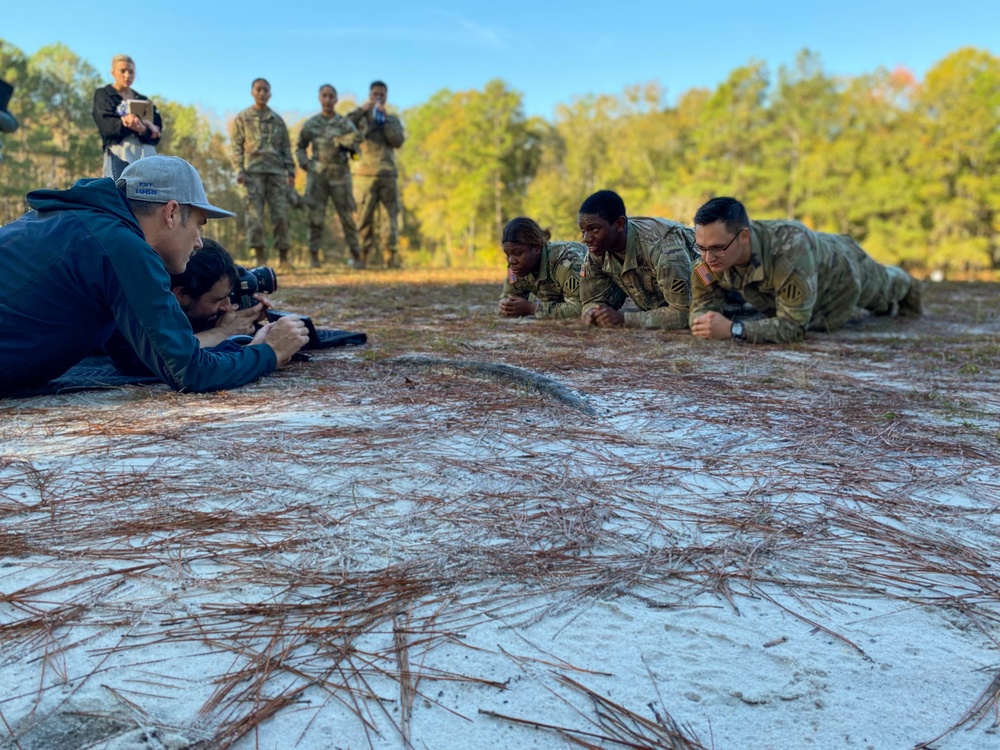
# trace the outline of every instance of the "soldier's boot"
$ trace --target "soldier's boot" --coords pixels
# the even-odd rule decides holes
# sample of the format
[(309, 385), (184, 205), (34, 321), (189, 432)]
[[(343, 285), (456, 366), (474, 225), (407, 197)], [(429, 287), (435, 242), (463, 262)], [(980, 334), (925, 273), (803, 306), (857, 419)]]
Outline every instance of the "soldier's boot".
[(278, 266), (286, 271), (292, 271), (293, 267), (289, 257), (289, 249), (283, 248), (279, 250), (279, 259)]
[(318, 250), (310, 250), (310, 267), (315, 269), (321, 267)]
[(898, 314), (903, 317), (919, 317), (923, 315), (922, 295), (921, 282), (915, 278), (912, 279), (907, 293), (898, 304)]
[(348, 255), (345, 261), (349, 268), (364, 268), (365, 264), (363, 260), (363, 254), (360, 245), (356, 244), (348, 247)]
[(266, 249), (262, 247), (251, 248), (254, 255), (256, 266), (265, 266), (267, 257)]

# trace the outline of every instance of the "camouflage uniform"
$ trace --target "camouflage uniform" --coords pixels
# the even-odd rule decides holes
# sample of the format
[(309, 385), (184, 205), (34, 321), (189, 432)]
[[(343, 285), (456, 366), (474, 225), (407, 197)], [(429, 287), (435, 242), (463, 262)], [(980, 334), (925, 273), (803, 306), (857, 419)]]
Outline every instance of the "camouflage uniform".
[(520, 278), (509, 276), (504, 285), (501, 301), (512, 295), (526, 300), (531, 293), (538, 299), (535, 317), (557, 319), (578, 318), (581, 314), (581, 305), (579, 297), (580, 272), (587, 247), (578, 242), (549, 242), (542, 246), (539, 271)]
[(745, 340), (751, 343), (773, 342), (783, 343), (801, 340), (807, 330), (829, 331), (841, 327), (860, 307), (877, 315), (894, 313), (916, 281), (900, 268), (883, 266), (868, 256), (859, 245), (847, 236), (815, 232), (794, 221), (754, 221), (750, 223), (751, 257), (747, 265), (733, 267), (719, 275), (711, 272), (701, 263), (692, 277), (691, 321), (708, 311), (720, 311), (729, 289), (739, 291), (749, 304), (769, 317), (744, 321)]
[(403, 145), (405, 138), (403, 127), (398, 117), (385, 113), (385, 123), (376, 123), (373, 110), (365, 111), (358, 107), (347, 116), (356, 125), (364, 139), (361, 156), (354, 169), (354, 192), (358, 210), (358, 224), (364, 260), (369, 263), (375, 261), (375, 217), (379, 202), (385, 207), (388, 220), (388, 229), (383, 234), (383, 243), (388, 254), (387, 264), (394, 267), (399, 266), (398, 249), (398, 216), (400, 209), (394, 151)]
[[(296, 155), (299, 166), (308, 172), (306, 193), (310, 227), (309, 250), (313, 264), (317, 265), (327, 203), (331, 198), (339, 216), (352, 261), (356, 266), (361, 264), (361, 253), (354, 216), (355, 205), (351, 190), (351, 176), (349, 166), (350, 154), (356, 150), (361, 141), (361, 135), (353, 123), (335, 112), (330, 119), (318, 114), (307, 120), (300, 133), (297, 144)], [(312, 143), (312, 159), (307, 158), (307, 150)]]
[(232, 165), (237, 174), (245, 176), (245, 205), (247, 226), (248, 246), (255, 250), (257, 263), (263, 263), (266, 259), (263, 219), (265, 201), (269, 206), (276, 241), (282, 261), (286, 261), (290, 246), (288, 214), (289, 209), (287, 177), (294, 178), (295, 164), (292, 157), (288, 132), (283, 119), (270, 109), (258, 110), (251, 106), (237, 115), (232, 128)]
[(610, 252), (606, 253), (602, 264), (593, 254), (588, 253), (581, 272), (580, 296), (584, 311), (598, 305), (606, 305), (618, 310), (624, 303), (627, 295), (643, 312), (625, 312), (625, 327), (679, 329), (687, 327), (690, 302), (690, 282), (692, 266), (698, 255), (694, 247), (694, 231), (688, 227), (666, 219), (636, 217), (628, 219), (625, 257), (621, 262)]

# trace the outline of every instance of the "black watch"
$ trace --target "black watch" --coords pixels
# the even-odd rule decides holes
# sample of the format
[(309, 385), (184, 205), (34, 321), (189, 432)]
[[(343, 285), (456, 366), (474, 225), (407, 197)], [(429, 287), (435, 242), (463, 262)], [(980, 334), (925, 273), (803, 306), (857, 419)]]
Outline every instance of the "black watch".
[(731, 334), (734, 339), (745, 341), (746, 337), (743, 322), (739, 321), (734, 321), (731, 325)]

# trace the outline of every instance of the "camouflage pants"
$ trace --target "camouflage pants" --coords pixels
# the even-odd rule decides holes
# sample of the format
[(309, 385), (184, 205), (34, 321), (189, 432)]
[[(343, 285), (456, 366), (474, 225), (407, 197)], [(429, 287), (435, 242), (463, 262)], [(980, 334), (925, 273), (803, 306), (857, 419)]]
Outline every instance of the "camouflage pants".
[(844, 235), (826, 235), (822, 241), (834, 244), (838, 252), (846, 258), (853, 278), (841, 286), (840, 293), (823, 305), (824, 311), (817, 308), (809, 325), (809, 329), (832, 330), (842, 327), (859, 308), (877, 315), (888, 315), (897, 303), (905, 297), (914, 279), (897, 266), (884, 266), (873, 259), (852, 239)]
[(385, 207), (388, 221), (383, 224), (381, 242), (387, 254), (386, 262), (391, 265), (398, 263), (398, 215), (400, 211), (400, 205), (395, 175), (363, 176), (354, 175), (354, 192), (358, 210), (358, 224), (362, 251), (365, 262), (370, 264), (379, 261), (375, 252), (375, 231), (376, 211), (380, 203)]
[(307, 178), (306, 199), (309, 210), (309, 223), (310, 227), (309, 248), (311, 255), (317, 256), (322, 239), (327, 203), (332, 200), (340, 220), (345, 240), (348, 246), (351, 258), (356, 261), (360, 261), (362, 257), (358, 239), (358, 233), (354, 217), (355, 204), (352, 194), (350, 176), (342, 177), (330, 177), (310, 170)]
[(247, 173), (245, 181), (245, 209), (248, 247), (263, 251), (265, 244), (263, 219), (265, 202), (268, 204), (275, 237), (275, 246), (281, 251), (287, 252), (290, 247), (288, 215), (289, 211), (286, 174), (259, 174)]

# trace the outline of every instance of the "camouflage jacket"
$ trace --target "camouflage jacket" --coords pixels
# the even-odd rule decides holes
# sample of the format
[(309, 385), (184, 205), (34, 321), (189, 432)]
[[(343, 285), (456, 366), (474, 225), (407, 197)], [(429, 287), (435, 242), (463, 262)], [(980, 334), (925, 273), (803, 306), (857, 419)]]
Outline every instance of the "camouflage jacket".
[[(339, 114), (335, 113), (330, 119), (318, 114), (306, 121), (301, 130), (297, 141), (296, 158), (300, 167), (314, 173), (340, 178), (349, 176), (350, 153), (356, 150), (362, 139), (357, 127), (349, 120)], [(312, 159), (306, 154), (311, 143), (312, 149)]]
[(618, 310), (624, 303), (626, 294), (643, 312), (625, 312), (625, 326), (636, 328), (680, 329), (687, 327), (690, 302), (690, 281), (693, 263), (698, 254), (694, 248), (694, 231), (688, 227), (666, 219), (636, 217), (628, 219), (625, 258), (620, 262), (611, 252), (605, 255), (603, 263), (591, 253), (587, 254), (581, 273), (580, 297), (584, 311), (597, 305), (608, 305)]
[(359, 176), (396, 175), (394, 151), (402, 146), (405, 140), (405, 136), (402, 124), (398, 117), (387, 113), (385, 123), (381, 125), (375, 124), (372, 112), (357, 108), (348, 114), (348, 118), (359, 130), (363, 138), (361, 157), (356, 164), (354, 172)]
[(580, 271), (587, 248), (579, 242), (550, 242), (542, 247), (539, 271), (520, 278), (509, 276), (504, 285), (501, 301), (509, 296), (515, 296), (527, 299), (532, 293), (538, 301), (535, 317), (540, 318), (564, 319), (580, 317), (582, 308), (579, 297)]
[(736, 290), (757, 310), (769, 317), (744, 322), (745, 339), (751, 343), (773, 342), (784, 343), (802, 340), (807, 329), (826, 330), (839, 327), (853, 314), (858, 300), (861, 268), (878, 266), (848, 236), (814, 232), (796, 221), (751, 221), (751, 257), (746, 265), (733, 267), (720, 274), (711, 273), (705, 265), (701, 265), (692, 276), (692, 302), (690, 321), (709, 311), (721, 311), (728, 290)]
[(295, 164), (292, 158), (289, 135), (285, 124), (281, 117), (268, 108), (261, 111), (251, 107), (237, 114), (232, 127), (231, 138), (231, 160), (233, 168), (237, 173), (284, 174), (295, 177)]

